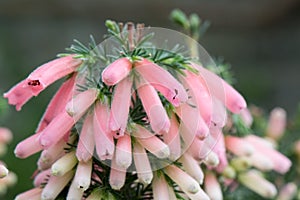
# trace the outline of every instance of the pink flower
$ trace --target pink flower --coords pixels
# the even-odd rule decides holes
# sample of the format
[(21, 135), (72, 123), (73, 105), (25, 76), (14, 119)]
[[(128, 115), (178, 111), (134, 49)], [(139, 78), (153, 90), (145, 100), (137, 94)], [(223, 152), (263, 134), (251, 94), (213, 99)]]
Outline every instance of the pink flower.
[(8, 175), (9, 171), (8, 170), (4, 165), (0, 163), (0, 179), (6, 177)]
[(128, 58), (120, 58), (116, 60), (104, 69), (102, 73), (102, 81), (107, 85), (111, 86), (116, 84), (126, 77), (130, 73), (132, 66), (132, 64)]
[(286, 125), (286, 112), (284, 109), (280, 108), (276, 108), (271, 111), (269, 119), (267, 128), (266, 133), (267, 136), (274, 139), (275, 140), (279, 140), (282, 136), (284, 133)]
[(0, 143), (7, 143), (11, 142), (11, 141), (13, 137), (12, 133), (8, 128), (0, 127)]
[(126, 129), (128, 119), (130, 103), (131, 103), (131, 94), (132, 80), (129, 78), (125, 78), (115, 86), (114, 93), (111, 107), (110, 124), (110, 129), (113, 131), (117, 131), (118, 135), (114, 136), (117, 138), (124, 135), (124, 133)]
[(179, 161), (182, 163), (183, 167), (187, 173), (193, 177), (199, 184), (201, 184), (203, 183), (204, 175), (202, 170), (200, 166), (200, 163), (193, 158), (190, 154), (186, 153), (184, 154), (183, 154)]
[(214, 96), (224, 103), (229, 110), (234, 113), (238, 113), (239, 112), (247, 106), (246, 102), (244, 99), (235, 89), (222, 79), (212, 72), (201, 66), (194, 63), (192, 63), (192, 67), (193, 67), (198, 70), (201, 75), (205, 78), (205, 83), (202, 84), (207, 84), (209, 89), (209, 92)]
[(124, 186), (126, 177), (126, 169), (117, 165), (116, 161), (116, 157), (114, 155), (114, 158), (112, 160), (110, 172), (109, 179), (109, 183), (111, 187), (115, 190), (119, 190)]
[(207, 125), (210, 125), (212, 119), (212, 115), (213, 105), (212, 98), (208, 90), (206, 85), (202, 84), (206, 82), (204, 81), (205, 80), (201, 81), (199, 80), (202, 79), (201, 75), (197, 75), (191, 72), (187, 71), (185, 71), (185, 76), (184, 76), (180, 78), (185, 82), (185, 86), (190, 94), (191, 98), (191, 99), (188, 100), (191, 101), (191, 104), (197, 106), (198, 109), (200, 114)]
[(262, 177), (262, 176), (258, 171), (254, 170), (249, 170), (251, 171), (248, 171), (239, 175), (239, 181), (248, 188), (265, 198), (272, 198), (276, 196), (277, 192), (277, 190), (275, 186), (271, 183)]
[(187, 193), (197, 194), (196, 193), (201, 190), (198, 182), (194, 179), (188, 174), (179, 168), (173, 165), (170, 165), (164, 168), (164, 171), (168, 177), (169, 176), (175, 183), (177, 183), (180, 188)]
[(220, 184), (217, 179), (215, 175), (213, 173), (209, 172), (208, 171), (205, 175), (204, 185), (205, 187), (205, 191), (210, 198), (212, 200), (222, 200), (223, 198), (223, 196)]
[(168, 184), (165, 179), (163, 174), (157, 174), (154, 178), (152, 183), (153, 193), (153, 199), (156, 200), (168, 200), (169, 198), (169, 191)]
[(282, 174), (286, 173), (288, 171), (292, 164), (290, 160), (285, 156), (276, 150), (265, 144), (265, 141), (257, 136), (253, 135), (250, 135), (245, 138), (245, 139), (254, 146), (255, 150), (258, 153), (262, 154), (269, 158), (273, 163), (274, 168), (272, 169)]
[(36, 187), (40, 187), (42, 184), (46, 182), (47, 178), (51, 175), (51, 169), (47, 169), (47, 170), (42, 171), (34, 177), (34, 186)]
[(75, 98), (68, 102), (67, 107), (66, 105), (67, 112), (63, 111), (54, 118), (50, 123), (40, 134), (40, 142), (43, 147), (47, 149), (48, 148), (59, 141), (73, 126), (85, 113), (90, 106), (94, 103), (96, 99), (98, 94), (98, 90), (93, 88), (92, 88), (78, 94)]
[(228, 165), (228, 163), (226, 151), (225, 145), (224, 136), (222, 132), (222, 131), (217, 128), (218, 129), (212, 130), (214, 131), (218, 132), (217, 133), (218, 138), (216, 138), (216, 143), (212, 150), (217, 154), (220, 162), (219, 163), (217, 167), (215, 168), (217, 172), (221, 173)]
[(89, 160), (85, 162), (79, 162), (77, 166), (75, 176), (73, 180), (73, 182), (75, 186), (75, 188), (82, 191), (82, 192), (87, 190), (89, 187), (91, 182), (92, 166), (92, 159)]
[(43, 130), (58, 114), (64, 110), (67, 103), (71, 100), (73, 93), (74, 95), (74, 90), (76, 75), (78, 74), (73, 74), (69, 79), (64, 82), (56, 93), (51, 100), (47, 107), (46, 111), (45, 111), (43, 116), (39, 123), (38, 127), (36, 131), (37, 133)]
[(142, 102), (145, 111), (149, 119), (151, 127), (153, 131), (159, 134), (161, 134), (168, 131), (170, 127), (170, 122), (166, 112), (157, 93), (153, 87), (149, 84), (146, 83), (144, 84), (139, 83), (138, 88), (137, 87), (138, 94)]
[(140, 61), (135, 62), (135, 70), (148, 82), (157, 90), (163, 95), (165, 96), (165, 98), (175, 106), (180, 106), (178, 105), (182, 102), (186, 102), (188, 100), (188, 96), (183, 86), (168, 72), (159, 66), (145, 59), (143, 59)]
[(94, 130), (93, 125), (93, 114), (89, 113), (86, 117), (83, 124), (79, 138), (76, 151), (76, 157), (77, 157), (79, 161), (83, 161), (86, 162), (92, 158), (95, 146)]
[(57, 160), (51, 167), (51, 174), (55, 176), (62, 176), (64, 175), (73, 169), (73, 168), (77, 163), (78, 162), (75, 155), (75, 151), (70, 151), (72, 152), (67, 153)]
[(248, 156), (254, 153), (255, 150), (253, 145), (252, 145), (248, 142), (245, 139), (233, 136), (226, 136), (225, 139), (226, 148), (234, 154), (238, 156)]
[(119, 138), (118, 137), (118, 141), (117, 141), (115, 153), (116, 165), (118, 165), (118, 166), (126, 169), (131, 165), (132, 161), (132, 152), (131, 145), (132, 147), (131, 141), (131, 137), (127, 134), (126, 134)]
[(22, 158), (26, 158), (42, 150), (43, 148), (39, 141), (40, 134), (37, 133), (37, 134), (32, 135), (21, 142), (17, 145), (14, 152), (17, 157)]
[(133, 154), (134, 162), (137, 173), (137, 174), (139, 181), (140, 181), (145, 184), (150, 184), (153, 178), (153, 174), (150, 163), (149, 159), (145, 150), (144, 147), (137, 142), (133, 144)]
[(82, 61), (78, 59), (74, 59), (72, 54), (71, 56), (62, 57), (49, 62), (41, 66), (35, 70), (24, 80), (19, 83), (11, 89), (6, 93), (4, 95), (5, 98), (8, 98), (9, 104), (16, 105), (16, 110), (21, 110), (21, 108), (32, 96), (36, 96), (47, 87), (54, 82), (59, 79), (73, 72), (81, 65)]
[(93, 121), (94, 127), (94, 136), (97, 154), (100, 159), (101, 160), (112, 159), (113, 157), (114, 149), (115, 147), (113, 139), (113, 134), (110, 130), (108, 126), (109, 116), (110, 111), (108, 107), (108, 106), (103, 103), (99, 102), (97, 102), (94, 109), (94, 123)]
[(143, 127), (139, 125), (136, 125), (134, 128), (133, 133), (132, 133), (136, 140), (146, 149), (159, 158), (164, 159), (162, 158), (166, 158), (170, 155), (170, 151), (167, 145), (163, 142), (157, 137), (151, 133), (146, 129)]

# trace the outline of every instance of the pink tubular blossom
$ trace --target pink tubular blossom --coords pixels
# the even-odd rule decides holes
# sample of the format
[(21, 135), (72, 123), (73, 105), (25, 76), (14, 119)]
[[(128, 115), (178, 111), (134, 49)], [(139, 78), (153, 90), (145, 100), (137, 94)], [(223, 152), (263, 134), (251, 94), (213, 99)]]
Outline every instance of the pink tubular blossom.
[(115, 190), (119, 190), (124, 186), (126, 177), (126, 169), (117, 165), (115, 156), (112, 160), (111, 169), (110, 167), (109, 183), (111, 187)]
[(69, 187), (68, 193), (66, 197), (66, 200), (78, 200), (82, 199), (84, 191), (80, 189), (78, 189), (74, 178), (70, 186)]
[(151, 133), (146, 129), (143, 127), (139, 125), (137, 125), (136, 124), (135, 129), (133, 134), (137, 141), (146, 149), (152, 153), (159, 158), (161, 158), (161, 159), (169, 157), (170, 153), (168, 146), (157, 137)]
[(185, 102), (188, 100), (188, 96), (183, 86), (168, 72), (161, 67), (152, 62), (149, 61), (145, 59), (142, 60), (135, 63), (135, 70), (148, 82), (157, 90), (163, 94), (167, 100), (171, 102), (174, 106), (179, 106), (180, 102)]
[(260, 173), (255, 170), (252, 170), (248, 171), (239, 175), (239, 181), (248, 188), (257, 193), (265, 198), (272, 198), (276, 196), (277, 192), (277, 190), (275, 186), (271, 183), (262, 177)]
[(177, 114), (192, 136), (195, 136), (202, 140), (206, 138), (208, 136), (209, 132), (208, 126), (206, 125), (201, 116), (199, 113), (199, 112), (198, 108), (192, 106), (187, 104), (182, 104), (181, 106), (176, 108), (176, 112)]
[(154, 176), (153, 183), (152, 182), (153, 192), (153, 199), (156, 200), (169, 200), (169, 191), (168, 184), (163, 175), (164, 174), (156, 174), (158, 175)]
[(234, 113), (238, 113), (239, 112), (247, 106), (246, 102), (244, 99), (235, 89), (222, 79), (212, 72), (201, 66), (194, 63), (193, 62), (192, 67), (196, 68), (199, 72), (205, 79), (205, 84), (207, 84), (209, 88), (210, 93), (224, 103), (229, 110)]
[(200, 184), (202, 184), (203, 183), (204, 175), (199, 162), (195, 160), (192, 156), (187, 153), (184, 153), (180, 159), (181, 164), (182, 162), (183, 167), (189, 175), (190, 175)]
[(92, 88), (78, 94), (75, 98), (68, 102), (66, 108), (68, 112), (63, 111), (56, 116), (45, 129), (41, 132), (40, 141), (41, 145), (45, 148), (47, 149), (48, 148), (59, 141), (72, 127), (83, 115), (87, 110), (95, 101), (97, 97), (98, 93), (97, 89)]
[(94, 132), (93, 123), (93, 114), (88, 114), (85, 119), (83, 125), (80, 135), (76, 151), (77, 160), (86, 162), (92, 158), (94, 150), (95, 144)]
[(225, 139), (226, 148), (234, 154), (238, 156), (248, 156), (254, 153), (255, 149), (254, 149), (253, 145), (252, 145), (248, 142), (245, 139), (233, 136), (226, 136)]
[(64, 175), (73, 169), (73, 167), (77, 164), (77, 160), (75, 155), (75, 151), (70, 151), (72, 152), (67, 153), (56, 161), (51, 167), (51, 174), (55, 176), (62, 176)]
[(281, 189), (277, 198), (277, 200), (290, 200), (294, 199), (297, 193), (297, 185), (295, 183), (291, 182), (290, 182), (286, 184), (281, 188)]
[(37, 200), (41, 199), (42, 188), (38, 187), (27, 191), (20, 194), (15, 197), (15, 200)]
[(168, 146), (170, 150), (170, 156), (169, 158), (174, 161), (178, 159), (181, 155), (181, 141), (179, 130), (179, 125), (177, 121), (176, 117), (174, 114), (171, 116), (170, 123), (171, 123), (169, 131), (170, 132), (164, 133), (163, 137), (164, 141)]
[(110, 129), (113, 131), (117, 131), (118, 135), (114, 136), (117, 138), (124, 135), (124, 133), (126, 129), (128, 119), (130, 103), (131, 101), (131, 93), (132, 81), (129, 77), (124, 79), (119, 83), (117, 84), (115, 89), (111, 107), (110, 124)]
[(126, 169), (127, 168), (131, 165), (132, 161), (132, 157), (131, 142), (131, 137), (128, 135), (126, 134), (119, 138), (118, 137), (118, 141), (117, 141), (115, 153), (116, 165), (118, 165), (118, 166)]
[(132, 64), (128, 58), (119, 58), (104, 69), (102, 73), (102, 81), (107, 85), (111, 86), (116, 84), (126, 77), (130, 72), (132, 67)]
[(89, 187), (91, 182), (92, 166), (92, 159), (91, 159), (86, 162), (79, 162), (77, 166), (75, 176), (73, 181), (75, 186), (78, 190), (86, 191)]
[(0, 127), (0, 143), (9, 143), (11, 141), (13, 136), (11, 131), (10, 130), (10, 129), (2, 127)]
[(76, 95), (72, 100), (68, 102), (66, 106), (66, 110), (69, 115), (74, 117), (77, 121), (85, 112), (95, 101), (97, 97), (99, 91), (98, 90), (94, 88), (91, 88), (87, 90)]
[(185, 81), (186, 85), (185, 87), (186, 87), (191, 94), (190, 94), (192, 102), (198, 109), (203, 119), (208, 126), (211, 122), (212, 118), (212, 113), (213, 105), (212, 98), (206, 86), (202, 84), (206, 81), (201, 82), (199, 79), (202, 77), (200, 76), (188, 71), (185, 71), (185, 76), (182, 77), (184, 83)]
[(216, 143), (214, 147), (213, 146), (213, 151), (217, 154), (220, 162), (219, 163), (217, 167), (216, 166), (216, 171), (220, 173), (228, 166), (228, 162), (227, 158), (225, 145), (224, 136), (221, 130), (217, 129), (213, 131), (217, 131), (218, 138), (216, 139)]
[(272, 160), (274, 166), (273, 170), (274, 170), (282, 174), (286, 173), (288, 171), (292, 164), (290, 160), (285, 156), (276, 150), (265, 144), (263, 140), (257, 136), (253, 135), (250, 135), (245, 138), (245, 139), (254, 146), (256, 151), (259, 153), (266, 155), (270, 160)]
[(217, 179), (215, 175), (212, 173), (209, 172), (205, 174), (205, 182), (204, 180), (205, 192), (207, 193), (211, 200), (222, 200), (223, 198), (222, 192), (220, 184)]
[(243, 109), (240, 113), (241, 118), (246, 126), (249, 127), (252, 125), (253, 119), (253, 118), (249, 110), (250, 109), (244, 108), (246, 109)]
[(5, 98), (8, 98), (9, 104), (16, 105), (16, 110), (20, 110), (23, 105), (33, 96), (36, 96), (47, 87), (54, 82), (59, 79), (73, 72), (81, 65), (82, 61), (78, 59), (74, 59), (72, 54), (71, 56), (62, 57), (49, 62), (39, 67), (35, 70), (28, 76), (26, 80), (24, 80), (19, 83), (6, 93), (4, 95)]
[(110, 112), (108, 106), (103, 103), (99, 102), (97, 102), (95, 106), (94, 113), (94, 135), (96, 148), (96, 152), (100, 160), (112, 159), (114, 151), (115, 145), (114, 146), (113, 135), (111, 131), (110, 131), (108, 127), (109, 115)]
[(39, 142), (40, 133), (39, 135), (38, 133), (33, 135), (32, 135), (21, 142), (17, 145), (14, 152), (16, 156), (17, 157), (22, 158), (26, 158), (42, 150), (42, 148), (43, 148)]
[(262, 171), (268, 171), (273, 169), (274, 168), (274, 164), (272, 160), (270, 159), (268, 155), (261, 154), (260, 152), (256, 152), (254, 153), (248, 157), (247, 158), (251, 163), (253, 167), (254, 167)]
[(53, 176), (50, 177), (49, 180), (46, 185), (43, 189), (41, 196), (41, 199), (44, 200), (49, 200), (56, 199), (56, 198), (59, 194), (65, 187), (70, 181), (74, 175), (74, 170), (70, 171), (64, 175), (59, 177)]
[(139, 96), (141, 100), (145, 111), (149, 119), (151, 127), (153, 131), (159, 134), (161, 134), (168, 131), (170, 127), (170, 122), (166, 112), (157, 93), (153, 87), (149, 84), (145, 83), (147, 84), (140, 84), (137, 89), (138, 93)]
[(198, 182), (185, 172), (179, 168), (173, 165), (170, 165), (165, 168), (164, 167), (164, 172), (176, 183), (177, 183), (179, 187), (183, 190), (188, 192), (189, 193), (195, 194), (199, 191), (201, 190)]
[(69, 79), (64, 82), (56, 93), (53, 97), (48, 105), (46, 110), (42, 118), (39, 123), (38, 127), (36, 131), (37, 133), (43, 130), (58, 114), (64, 110), (67, 103), (71, 98), (72, 97), (75, 84), (76, 74), (73, 74)]
[(142, 183), (149, 184), (151, 183), (153, 177), (153, 173), (151, 167), (149, 159), (145, 150), (138, 142), (135, 142), (133, 145), (133, 154), (134, 162), (137, 173), (138, 178)]
[(286, 112), (284, 109), (280, 108), (276, 108), (271, 111), (269, 119), (267, 128), (266, 133), (267, 136), (276, 140), (280, 139), (284, 133), (286, 125)]

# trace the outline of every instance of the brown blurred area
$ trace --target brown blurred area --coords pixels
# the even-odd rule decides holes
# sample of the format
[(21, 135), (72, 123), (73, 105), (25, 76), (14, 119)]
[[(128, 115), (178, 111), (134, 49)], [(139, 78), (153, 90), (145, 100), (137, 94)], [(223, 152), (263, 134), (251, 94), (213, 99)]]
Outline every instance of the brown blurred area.
[[(6, 91), (13, 85), (24, 78), (37, 66), (53, 58), (71, 44), (74, 38), (86, 43), (90, 40), (88, 35), (92, 34), (98, 42), (102, 41), (105, 32), (104, 21), (110, 19), (124, 22), (128, 21), (141, 22), (154, 27), (177, 28), (169, 21), (169, 14), (175, 8), (180, 8), (188, 14), (197, 13), (202, 19), (210, 20), (211, 26), (200, 42), (205, 49), (214, 57), (224, 57), (225, 61), (231, 64), (237, 82), (236, 86), (246, 98), (248, 102), (270, 109), (275, 106), (281, 106), (287, 109), (289, 113), (293, 114), (300, 98), (300, 0), (294, 0), (168, 0), (164, 1), (154, 0), (149, 1), (135, 0), (46, 0), (41, 1), (35, 0), (0, 0), (0, 92)], [(9, 190), (9, 194), (1, 199), (11, 200), (15, 194), (31, 187), (31, 183), (28, 179), (35, 169), (36, 156), (26, 160), (15, 159), (12, 153), (16, 142), (32, 134), (45, 107), (58, 85), (53, 85), (39, 97), (32, 100), (18, 113), (11, 107), (10, 114), (0, 121), (0, 125), (10, 126), (15, 133), (15, 143), (11, 145), (7, 158), (7, 163), (19, 176), (19, 182), (16, 188)]]

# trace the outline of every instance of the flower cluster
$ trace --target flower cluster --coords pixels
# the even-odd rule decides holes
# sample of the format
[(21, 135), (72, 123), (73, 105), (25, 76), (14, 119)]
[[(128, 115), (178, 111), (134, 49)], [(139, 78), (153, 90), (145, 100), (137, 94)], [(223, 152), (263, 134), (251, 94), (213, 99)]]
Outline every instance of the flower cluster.
[[(149, 50), (141, 45), (143, 39), (140, 28), (135, 31), (133, 24), (128, 22), (126, 34), (122, 32), (123, 26), (108, 21), (109, 32), (124, 46), (118, 56), (103, 66), (96, 62), (91, 62), (91, 54), (73, 54), (53, 60), (39, 67), (26, 78), (3, 95), (18, 110), (33, 96), (37, 95), (49, 85), (60, 78), (67, 77), (65, 81), (50, 102), (37, 128), (36, 133), (18, 144), (15, 150), (16, 157), (25, 158), (41, 151), (38, 163), (38, 171), (34, 181), (35, 188), (17, 196), (16, 199), (55, 199), (59, 197), (70, 199), (129, 199), (123, 188), (149, 184), (153, 191), (149, 194), (146, 187), (142, 196), (157, 199), (175, 199), (180, 197), (186, 199), (210, 199), (209, 195), (215, 180), (213, 174), (207, 174), (205, 181), (206, 194), (201, 186), (205, 177), (199, 163), (203, 162), (209, 168), (217, 167), (220, 171), (227, 167), (224, 138), (222, 129), (226, 123), (226, 108), (235, 114), (246, 108), (246, 101), (235, 89), (218, 76), (205, 68), (199, 63), (185, 58), (178, 53), (164, 51), (153, 47)], [(102, 54), (92, 58), (101, 59)], [(95, 73), (100, 71), (100, 77)]]
[[(9, 187), (13, 186), (16, 182), (16, 176), (13, 172), (9, 172), (4, 162), (0, 161), (0, 195), (2, 195), (6, 193), (8, 187)], [(12, 139), (12, 134), (10, 130), (6, 128), (2, 127), (0, 127), (0, 154), (1, 156), (5, 154), (6, 154), (6, 146)]]

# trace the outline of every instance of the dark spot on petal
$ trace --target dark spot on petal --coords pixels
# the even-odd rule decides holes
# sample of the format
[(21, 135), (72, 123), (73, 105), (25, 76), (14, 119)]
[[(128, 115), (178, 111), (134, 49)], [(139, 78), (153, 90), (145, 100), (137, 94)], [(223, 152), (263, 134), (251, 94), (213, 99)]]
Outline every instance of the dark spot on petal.
[(33, 86), (39, 86), (40, 84), (39, 80), (32, 80), (28, 82), (28, 85)]

